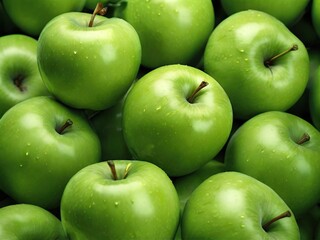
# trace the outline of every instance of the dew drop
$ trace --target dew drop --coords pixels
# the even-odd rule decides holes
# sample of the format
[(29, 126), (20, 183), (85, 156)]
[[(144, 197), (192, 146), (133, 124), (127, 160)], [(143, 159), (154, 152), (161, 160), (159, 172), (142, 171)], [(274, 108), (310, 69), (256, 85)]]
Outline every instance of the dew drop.
[(119, 202), (114, 202), (114, 204), (115, 206), (119, 206)]
[(26, 152), (25, 155), (28, 156), (29, 154), (29, 152)]
[(73, 51), (73, 52), (76, 56), (77, 52), (77, 51)]

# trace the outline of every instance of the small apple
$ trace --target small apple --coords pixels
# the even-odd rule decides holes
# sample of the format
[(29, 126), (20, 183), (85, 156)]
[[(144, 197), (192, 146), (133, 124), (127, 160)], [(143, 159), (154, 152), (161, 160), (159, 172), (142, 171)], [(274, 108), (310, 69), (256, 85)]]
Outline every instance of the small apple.
[(188, 174), (198, 169), (217, 155), (228, 139), (232, 126), (232, 108), (228, 97), (223, 89), (212, 77), (200, 70), (190, 66), (174, 64), (160, 67), (149, 72), (136, 82), (128, 93), (123, 108), (123, 132), (125, 140), (133, 158), (151, 162), (162, 168), (170, 176), (180, 176)]
[(276, 192), (266, 185), (252, 177), (238, 172), (225, 172), (218, 173), (208, 178), (195, 189), (186, 204), (182, 217), (182, 239), (221, 239), (225, 240), (242, 239), (282, 239), (299, 240), (299, 229), (293, 213), (287, 205)]
[(202, 55), (207, 41), (214, 27), (215, 19), (213, 4), (211, 0), (167, 0), (157, 1), (127, 0), (126, 4), (122, 4), (114, 10), (114, 16), (122, 18), (131, 24), (136, 30), (141, 41), (142, 53), (142, 57), (141, 64), (146, 67), (153, 69), (164, 65), (175, 64), (182, 64), (195, 65), (200, 59)]
[(295, 104), (302, 95), (308, 83), (309, 71), (309, 58), (308, 53), (303, 43), (281, 22), (270, 15), (260, 11), (250, 10), (236, 13), (223, 20), (213, 31), (209, 39), (205, 50), (204, 59), (204, 70), (219, 82), (230, 98), (234, 112), (234, 117), (240, 119), (247, 119), (259, 113), (272, 110), (276, 110), (285, 111)]
[(4, 207), (0, 208), (0, 239), (13, 240), (23, 239), (60, 240), (68, 240), (67, 236), (63, 228), (60, 220), (48, 211), (38, 206), (29, 204), (14, 204)]
[(180, 211), (178, 195), (170, 179), (163, 170), (153, 164), (144, 161), (118, 160), (110, 161), (93, 164), (82, 169), (71, 178), (64, 191), (61, 203), (61, 221), (70, 239), (84, 240), (107, 239), (117, 240), (130, 239), (173, 239), (179, 222)]
[(32, 97), (44, 95), (50, 95), (41, 78), (37, 63), (37, 40), (26, 35), (18, 34), (13, 34), (0, 37), (0, 118), (6, 111), (17, 103)]
[(46, 86), (53, 95), (62, 102), (72, 107), (81, 109), (102, 110), (110, 107), (120, 101), (130, 87), (136, 76), (139, 69), (141, 58), (141, 49), (139, 37), (135, 30), (130, 24), (123, 20), (118, 18), (107, 18), (103, 16), (96, 16), (97, 12), (105, 10), (99, 3), (94, 14), (90, 14), (82, 12), (74, 12), (62, 14), (51, 20), (44, 28), (40, 35), (38, 42), (38, 62), (41, 75)]
[(319, 201), (320, 197), (320, 164), (319, 160), (320, 152), (320, 133), (315, 127), (305, 120), (297, 116), (285, 112), (275, 111), (270, 111), (255, 116), (241, 125), (233, 135), (227, 145), (225, 156), (225, 162), (227, 170), (242, 172), (259, 180), (274, 189), (278, 194), (288, 205), (297, 217), (305, 213)]
[(6, 12), (14, 23), (26, 34), (34, 37), (38, 37), (44, 26), (54, 17), (66, 12), (77, 12), (81, 11), (84, 7), (86, 0), (22, 0), (3, 0), (2, 2)]
[(249, 9), (262, 11), (267, 13), (275, 17), (281, 21), (287, 26), (291, 26), (297, 23), (304, 14), (310, 0), (289, 0), (273, 1), (273, 2), (262, 0), (221, 0), (221, 5), (224, 11), (229, 15), (231, 15), (237, 12), (243, 11)]
[(52, 98), (44, 96), (40, 96), (31, 98), (15, 105), (6, 112), (0, 120), (0, 189), (12, 198), (19, 203), (27, 203), (37, 205), (47, 209), (51, 209), (59, 207), (62, 193), (69, 179), (80, 169), (90, 164), (100, 161), (100, 143), (96, 134), (83, 116), (58, 102)]

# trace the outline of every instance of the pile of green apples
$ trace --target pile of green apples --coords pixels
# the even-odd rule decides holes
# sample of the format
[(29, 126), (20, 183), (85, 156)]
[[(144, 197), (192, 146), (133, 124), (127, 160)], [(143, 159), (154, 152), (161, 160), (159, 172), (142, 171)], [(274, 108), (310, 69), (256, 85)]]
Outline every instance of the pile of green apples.
[(23, 0), (0, 0), (0, 239), (9, 240), (72, 240), (121, 239), (154, 240), (185, 239), (254, 240), (258, 239), (305, 240), (320, 239), (320, 0), (287, 0), (279, 1), (245, 0)]

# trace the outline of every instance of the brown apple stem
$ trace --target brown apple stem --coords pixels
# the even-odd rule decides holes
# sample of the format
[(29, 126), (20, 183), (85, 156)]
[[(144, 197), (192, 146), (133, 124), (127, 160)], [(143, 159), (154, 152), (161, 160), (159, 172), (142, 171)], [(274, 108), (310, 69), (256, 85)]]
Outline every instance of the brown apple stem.
[(63, 133), (65, 130), (73, 125), (73, 121), (71, 119), (67, 119), (67, 121), (63, 124), (65, 125), (62, 125), (58, 130), (57, 128), (57, 133), (62, 134), (63, 134)]
[(23, 84), (24, 76), (21, 74), (19, 74), (13, 78), (13, 82), (16, 87), (22, 92), (23, 92), (27, 89), (23, 86), (22, 82)]
[(310, 135), (306, 133), (305, 132), (297, 142), (297, 144), (301, 145), (309, 141), (310, 139)]
[(88, 26), (91, 27), (93, 26), (94, 20), (97, 14), (101, 15), (105, 15), (107, 12), (107, 7), (103, 7), (103, 4), (100, 2), (98, 2), (96, 6), (92, 15), (91, 14), (91, 18)]
[(299, 45), (295, 44), (293, 46), (286, 50), (274, 56), (269, 59), (264, 61), (264, 64), (266, 67), (270, 67), (276, 59), (277, 59), (283, 56), (292, 51), (294, 51), (298, 50), (298, 46)]
[(187, 98), (187, 100), (189, 103), (193, 103), (195, 98), (195, 97), (199, 91), (208, 85), (209, 83), (205, 81), (202, 81), (200, 84), (195, 90), (192, 94), (192, 95)]
[(113, 180), (118, 180), (118, 178), (115, 166), (114, 161), (110, 160), (107, 161), (109, 167), (110, 167), (111, 172), (112, 174)]
[(130, 168), (132, 164), (133, 163), (128, 163), (125, 169), (124, 175), (123, 178), (125, 179), (127, 176), (129, 172)]
[(265, 231), (267, 231), (270, 226), (270, 225), (279, 220), (286, 217), (290, 217), (291, 216), (291, 212), (289, 210), (272, 219), (268, 222), (266, 223), (262, 226)]

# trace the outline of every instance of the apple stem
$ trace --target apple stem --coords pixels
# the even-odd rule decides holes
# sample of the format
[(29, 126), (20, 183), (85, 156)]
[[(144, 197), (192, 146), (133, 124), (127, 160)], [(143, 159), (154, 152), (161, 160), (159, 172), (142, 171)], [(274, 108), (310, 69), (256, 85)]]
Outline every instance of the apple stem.
[(304, 143), (309, 141), (310, 139), (310, 135), (306, 133), (305, 132), (297, 142), (297, 144), (301, 145), (304, 144)]
[(187, 100), (189, 103), (193, 103), (195, 98), (195, 97), (199, 91), (208, 85), (209, 83), (205, 81), (202, 81), (200, 84), (195, 90), (192, 94), (192, 95), (187, 98)]
[(289, 210), (272, 219), (268, 222), (266, 223), (262, 226), (265, 231), (267, 231), (270, 226), (270, 225), (279, 220), (286, 217), (290, 217), (291, 216), (291, 212)]
[(13, 82), (16, 87), (22, 92), (24, 92), (26, 90), (24, 86), (23, 87), (22, 83), (24, 79), (24, 76), (21, 74), (19, 74), (13, 78)]
[(64, 129), (68, 129), (67, 128), (73, 125), (73, 121), (71, 119), (67, 119), (67, 121), (63, 124), (65, 125), (63, 125), (58, 129), (57, 130), (58, 133), (61, 134), (66, 130)]
[(265, 60), (264, 64), (266, 67), (270, 67), (275, 60), (292, 51), (294, 51), (298, 50), (298, 46), (299, 45), (295, 44), (293, 46), (286, 50), (274, 56), (267, 60)]
[(118, 178), (115, 166), (114, 161), (110, 160), (107, 161), (109, 167), (110, 167), (111, 172), (112, 174), (113, 180), (118, 180)]
[(96, 6), (92, 15), (91, 14), (91, 18), (88, 26), (91, 27), (93, 26), (94, 20), (97, 14), (101, 15), (105, 15), (107, 12), (107, 7), (103, 7), (103, 4), (100, 2), (98, 2)]
[(129, 172), (130, 168), (132, 164), (133, 163), (128, 163), (125, 169), (124, 175), (123, 178), (125, 179), (127, 176)]

